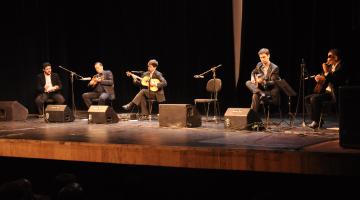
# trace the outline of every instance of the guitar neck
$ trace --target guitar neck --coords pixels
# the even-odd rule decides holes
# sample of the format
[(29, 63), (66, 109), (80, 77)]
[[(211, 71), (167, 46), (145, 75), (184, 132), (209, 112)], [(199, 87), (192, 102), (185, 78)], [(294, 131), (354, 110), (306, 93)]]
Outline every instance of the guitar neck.
[(126, 72), (131, 75), (135, 78), (141, 80), (142, 80), (142, 78), (130, 72)]

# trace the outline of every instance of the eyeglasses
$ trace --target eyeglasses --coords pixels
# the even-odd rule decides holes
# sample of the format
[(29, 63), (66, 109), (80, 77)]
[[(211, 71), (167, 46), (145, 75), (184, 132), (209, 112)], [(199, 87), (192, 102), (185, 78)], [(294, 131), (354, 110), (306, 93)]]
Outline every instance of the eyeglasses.
[(333, 58), (334, 56), (330, 54), (329, 53), (328, 58)]

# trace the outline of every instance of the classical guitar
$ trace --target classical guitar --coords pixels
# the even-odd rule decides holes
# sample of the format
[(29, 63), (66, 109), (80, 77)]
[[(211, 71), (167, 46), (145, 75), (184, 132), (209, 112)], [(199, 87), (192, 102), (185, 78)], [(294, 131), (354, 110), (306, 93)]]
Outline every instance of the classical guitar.
[(325, 79), (323, 80), (319, 80), (316, 84), (315, 88), (314, 89), (314, 93), (318, 93), (317, 94), (321, 93), (321, 92), (324, 87)]
[(141, 85), (148, 87), (149, 87), (150, 91), (156, 92), (157, 90), (158, 92), (158, 87), (156, 86), (159, 82), (160, 84), (160, 80), (154, 78), (150, 78), (149, 76), (140, 77), (128, 71), (126, 72), (127, 76), (131, 76), (135, 79), (138, 79), (141, 83)]

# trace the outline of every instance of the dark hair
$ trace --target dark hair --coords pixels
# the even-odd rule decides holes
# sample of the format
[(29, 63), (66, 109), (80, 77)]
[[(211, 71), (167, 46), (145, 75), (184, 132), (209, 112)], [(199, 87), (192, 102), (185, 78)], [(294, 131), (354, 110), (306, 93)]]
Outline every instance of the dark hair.
[(98, 65), (102, 66), (104, 65), (100, 62), (96, 62), (94, 65), (100, 64)]
[(331, 50), (330, 48), (329, 53), (335, 54), (333, 55), (337, 56), (338, 60), (341, 60), (342, 58), (342, 54), (340, 50), (335, 48), (332, 49)]
[(52, 65), (48, 62), (44, 62), (42, 65), (42, 66), (44, 70), (47, 66), (51, 66)]
[(154, 59), (150, 59), (152, 60), (149, 60), (148, 65), (152, 65), (154, 67), (158, 67), (158, 61)]
[(270, 53), (269, 49), (265, 48), (261, 48), (263, 49), (260, 49), (258, 53), (259, 55), (262, 54), (270, 55)]

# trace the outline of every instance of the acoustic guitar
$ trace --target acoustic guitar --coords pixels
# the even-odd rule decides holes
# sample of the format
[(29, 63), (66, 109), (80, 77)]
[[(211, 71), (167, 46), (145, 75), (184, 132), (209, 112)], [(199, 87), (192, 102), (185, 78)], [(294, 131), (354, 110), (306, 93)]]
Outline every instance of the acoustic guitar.
[(324, 87), (325, 80), (319, 80), (316, 84), (315, 88), (314, 89), (314, 93), (319, 94), (320, 94), (322, 90)]
[(160, 80), (159, 80), (155, 78), (151, 78), (148, 76), (140, 77), (128, 71), (126, 72), (127, 76), (132, 76), (134, 79), (138, 79), (141, 83), (141, 85), (148, 87), (149, 87), (150, 91), (156, 92), (157, 90), (158, 92), (158, 87), (156, 86), (159, 82), (160, 84)]

